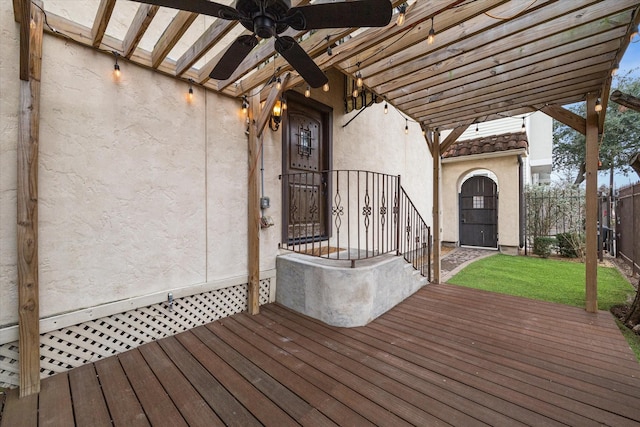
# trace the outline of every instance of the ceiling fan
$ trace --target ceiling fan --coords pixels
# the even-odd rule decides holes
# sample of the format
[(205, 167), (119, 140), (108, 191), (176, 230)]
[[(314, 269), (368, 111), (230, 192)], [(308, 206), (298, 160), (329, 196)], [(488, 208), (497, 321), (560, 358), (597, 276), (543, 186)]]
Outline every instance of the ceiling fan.
[(258, 43), (258, 38), (266, 38), (275, 37), (275, 50), (284, 57), (311, 87), (317, 88), (328, 82), (328, 78), (292, 36), (279, 36), (289, 27), (299, 31), (328, 28), (373, 27), (385, 26), (390, 22), (392, 10), (390, 0), (359, 0), (329, 3), (315, 3), (291, 8), (291, 0), (236, 0), (235, 8), (206, 0), (135, 0), (140, 2), (184, 10), (228, 20), (236, 20), (254, 34), (239, 36), (229, 47), (210, 74), (212, 79), (223, 80), (228, 79), (251, 51)]

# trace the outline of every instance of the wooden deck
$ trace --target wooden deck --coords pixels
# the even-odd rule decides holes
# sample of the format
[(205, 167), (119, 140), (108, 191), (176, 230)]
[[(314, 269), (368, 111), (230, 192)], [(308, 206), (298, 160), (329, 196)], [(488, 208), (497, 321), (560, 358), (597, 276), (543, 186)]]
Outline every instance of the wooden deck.
[(8, 394), (0, 426), (131, 426), (300, 425), (401, 426), (405, 425), (512, 426), (523, 425), (640, 426), (640, 367), (609, 313), (588, 314), (582, 309), (506, 296), (448, 285), (430, 285), (365, 327), (347, 329), (331, 327), (274, 304), (263, 306), (260, 316), (237, 315), (43, 380), (41, 395), (19, 400), (15, 389)]

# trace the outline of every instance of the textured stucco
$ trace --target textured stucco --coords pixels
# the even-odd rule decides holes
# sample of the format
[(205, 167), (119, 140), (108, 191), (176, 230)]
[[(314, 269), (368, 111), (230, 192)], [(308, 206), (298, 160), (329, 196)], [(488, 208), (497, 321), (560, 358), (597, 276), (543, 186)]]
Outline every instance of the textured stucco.
[(517, 156), (510, 156), (452, 162), (446, 163), (442, 165), (442, 233), (442, 240), (448, 242), (459, 242), (459, 218), (458, 193), (464, 177), (475, 170), (488, 169), (496, 175), (499, 195), (498, 208), (498, 244), (502, 246), (510, 246), (519, 247), (519, 209), (518, 196), (519, 192), (518, 163)]
[[(45, 317), (117, 301), (247, 274), (247, 184), (248, 180), (246, 122), (239, 109), (241, 101), (196, 88), (192, 104), (186, 101), (187, 84), (121, 60), (122, 76), (119, 82), (113, 80), (113, 57), (45, 34), (42, 73), (39, 160), (39, 234), (40, 316)], [(417, 124), (410, 123), (411, 134), (404, 135), (405, 120), (392, 109), (384, 116), (381, 103), (370, 107), (345, 128), (341, 127), (357, 113), (343, 114), (342, 75), (331, 73), (332, 92), (314, 91), (314, 97), (334, 108), (334, 168), (367, 169), (401, 175), (406, 188), (430, 224), (431, 188), (431, 160)], [(1, 2), (0, 120), (0, 327), (17, 323), (16, 220), (16, 149), (19, 88), (18, 71), (18, 27), (13, 21), (12, 2)], [(261, 271), (274, 269), (281, 231), (281, 133), (266, 129), (263, 142), (265, 195), (271, 197), (271, 208), (264, 212), (274, 219), (275, 226), (261, 231)], [(259, 162), (254, 169), (260, 175), (262, 167)]]

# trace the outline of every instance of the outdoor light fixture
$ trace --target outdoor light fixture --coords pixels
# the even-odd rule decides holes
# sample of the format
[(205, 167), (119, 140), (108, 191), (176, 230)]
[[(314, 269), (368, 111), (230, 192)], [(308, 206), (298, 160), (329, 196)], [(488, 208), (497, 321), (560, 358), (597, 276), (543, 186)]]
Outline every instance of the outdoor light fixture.
[(435, 38), (434, 23), (434, 17), (432, 17), (431, 20), (431, 28), (428, 35), (427, 41), (429, 45), (433, 44)]
[(277, 131), (281, 122), (282, 116), (282, 102), (277, 100), (273, 107), (272, 114), (270, 120), (270, 127), (272, 131)]
[(118, 63), (118, 61), (119, 53), (116, 51), (111, 52), (113, 53), (115, 57), (114, 72), (114, 77), (117, 79), (119, 79), (121, 75), (120, 67)]
[(193, 92), (194, 94), (193, 87), (193, 79), (189, 79), (189, 86), (187, 98), (190, 103), (193, 99)]
[(525, 119), (525, 117), (523, 117), (523, 122), (521, 128), (521, 132), (524, 133), (526, 132)]
[(363, 79), (360, 71), (358, 71), (356, 75), (356, 85), (359, 89), (360, 88), (363, 86)]
[(311, 94), (310, 90), (310, 86), (308, 85), (307, 85), (304, 95), (307, 98), (309, 98)]
[(396, 21), (397, 26), (401, 26), (403, 25), (405, 21), (405, 17), (407, 6), (407, 5), (408, 4), (404, 3), (398, 6), (398, 8), (399, 14)]
[(245, 96), (243, 96), (242, 105), (242, 111), (245, 116), (248, 112), (249, 105), (248, 104), (247, 97)]
[(408, 119), (405, 119), (406, 123), (405, 128), (405, 135), (408, 134), (409, 129), (408, 128)]
[(280, 90), (282, 86), (282, 82), (280, 77), (278, 77), (276, 81), (276, 86), (277, 90)]
[(384, 110), (384, 114), (387, 114), (388, 112), (388, 105), (385, 101)]
[(357, 87), (354, 87), (352, 94), (353, 99), (354, 98), (357, 98), (359, 93)]
[(329, 83), (325, 83), (323, 86), (323, 90), (324, 92), (328, 92), (330, 89)]
[(602, 112), (602, 105), (599, 98), (598, 100), (597, 98), (595, 105), (595, 111), (599, 113), (601, 110)]

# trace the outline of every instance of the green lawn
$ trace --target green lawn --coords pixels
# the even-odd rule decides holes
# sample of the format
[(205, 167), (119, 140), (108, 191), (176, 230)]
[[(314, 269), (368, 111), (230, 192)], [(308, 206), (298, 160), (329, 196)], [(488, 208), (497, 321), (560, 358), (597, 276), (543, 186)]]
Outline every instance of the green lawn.
[[(585, 267), (584, 263), (558, 260), (496, 254), (496, 255), (481, 259), (470, 264), (449, 280), (448, 283), (512, 295), (582, 307), (585, 307)], [(614, 305), (626, 303), (634, 296), (634, 289), (616, 268), (598, 267), (598, 309), (608, 310)], [(640, 362), (640, 338), (630, 332), (625, 336)]]

